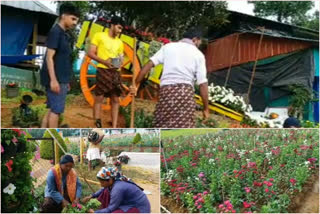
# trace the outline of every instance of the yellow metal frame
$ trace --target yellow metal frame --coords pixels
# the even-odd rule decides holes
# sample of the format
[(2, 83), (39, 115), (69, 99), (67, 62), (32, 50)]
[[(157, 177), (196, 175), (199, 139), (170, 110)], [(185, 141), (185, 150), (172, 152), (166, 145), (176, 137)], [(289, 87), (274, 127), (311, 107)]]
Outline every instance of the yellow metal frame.
[[(209, 104), (209, 109), (216, 112), (224, 115), (228, 117), (236, 120), (241, 122), (243, 120), (244, 116), (244, 115), (237, 112), (222, 105), (215, 103), (211, 104)], [(202, 100), (200, 96), (195, 94), (194, 98), (195, 96), (196, 103), (202, 106), (203, 104)]]

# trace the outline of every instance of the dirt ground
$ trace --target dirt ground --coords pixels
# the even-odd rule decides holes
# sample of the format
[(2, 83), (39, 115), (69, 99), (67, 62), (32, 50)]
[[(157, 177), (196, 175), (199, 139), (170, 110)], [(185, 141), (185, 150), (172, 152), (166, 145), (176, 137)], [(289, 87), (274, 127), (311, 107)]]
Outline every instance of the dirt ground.
[[(66, 124), (70, 128), (95, 128), (95, 124), (94, 124), (92, 107), (88, 104), (82, 94), (77, 96), (72, 95), (68, 95), (65, 111), (63, 115), (64, 119), (62, 125)], [(21, 104), (14, 102), (10, 103), (6, 102), (1, 104), (1, 118), (2, 128), (8, 128), (13, 127), (12, 122), (12, 108), (17, 107)], [(143, 109), (145, 113), (153, 114), (155, 107), (156, 103), (152, 101), (148, 100), (136, 99), (136, 110)], [(216, 120), (220, 127), (229, 127), (233, 124), (238, 123), (238, 122), (227, 117), (220, 115), (211, 112), (210, 118)], [(101, 114), (102, 124), (103, 128), (111, 128), (111, 112), (103, 110)], [(124, 117), (121, 115), (119, 115), (118, 126), (120, 128), (126, 128)], [(45, 103), (45, 98), (34, 100), (34, 102), (30, 105), (40, 105)], [(197, 117), (202, 117), (202, 112), (198, 111), (196, 114)], [(32, 128), (37, 128), (36, 126)]]

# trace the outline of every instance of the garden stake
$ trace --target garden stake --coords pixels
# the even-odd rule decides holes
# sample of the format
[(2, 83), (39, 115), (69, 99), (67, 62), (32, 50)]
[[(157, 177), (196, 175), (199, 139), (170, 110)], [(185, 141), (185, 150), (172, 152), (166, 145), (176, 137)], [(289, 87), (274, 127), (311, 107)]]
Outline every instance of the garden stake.
[(237, 44), (238, 44), (239, 34), (237, 34), (235, 42), (233, 47), (232, 54), (229, 65), (229, 67), (226, 78), (224, 86), (225, 88), (227, 85), (227, 83), (229, 79), (231, 73), (231, 69), (234, 58), (235, 53)]
[(264, 33), (265, 29), (265, 27), (262, 27), (262, 33), (260, 37), (257, 53), (254, 66), (253, 69), (252, 75), (251, 78), (249, 85), (248, 91), (247, 94), (247, 98), (248, 104), (250, 103), (250, 99), (249, 98), (252, 86), (255, 73), (258, 59), (260, 55), (261, 46)]
[[(136, 86), (136, 82), (135, 84), (136, 78), (136, 62), (135, 64), (136, 56), (136, 37), (134, 37), (133, 44), (134, 51), (133, 56), (133, 72), (132, 85), (135, 89)], [(135, 103), (135, 95), (132, 96), (131, 113), (131, 119), (130, 128), (134, 128), (134, 119)]]

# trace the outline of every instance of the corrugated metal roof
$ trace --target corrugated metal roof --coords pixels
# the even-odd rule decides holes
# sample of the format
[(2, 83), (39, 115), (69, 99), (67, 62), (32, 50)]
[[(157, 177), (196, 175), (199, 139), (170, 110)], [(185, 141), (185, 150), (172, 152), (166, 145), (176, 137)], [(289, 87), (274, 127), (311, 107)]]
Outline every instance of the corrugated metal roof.
[[(216, 71), (230, 66), (231, 59), (233, 54), (232, 66), (243, 64), (249, 62), (255, 61), (258, 50), (260, 35), (255, 34), (241, 33), (239, 37), (238, 41), (236, 40), (237, 34), (233, 34), (216, 40), (208, 44), (205, 56), (206, 58), (207, 68), (208, 72)], [(272, 37), (266, 35), (263, 38), (261, 45), (261, 51), (259, 55), (258, 60), (267, 58), (278, 55), (289, 53), (300, 50), (306, 49), (312, 47), (313, 43), (302, 41), (282, 38)], [(234, 53), (233, 53), (234, 47), (235, 49)]]
[(57, 16), (57, 13), (53, 11), (41, 3), (42, 2), (36, 1), (1, 1), (1, 5), (3, 5), (16, 8), (33, 11), (36, 12), (40, 12), (55, 15)]

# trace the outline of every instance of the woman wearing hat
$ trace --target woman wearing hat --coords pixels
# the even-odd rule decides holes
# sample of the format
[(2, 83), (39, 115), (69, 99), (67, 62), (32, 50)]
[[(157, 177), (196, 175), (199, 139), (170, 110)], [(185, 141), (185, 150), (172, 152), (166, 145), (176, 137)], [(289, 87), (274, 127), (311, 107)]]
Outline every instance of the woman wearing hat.
[(89, 147), (87, 151), (86, 157), (88, 160), (88, 170), (90, 171), (92, 168), (92, 161), (95, 160), (99, 160), (101, 165), (101, 162), (105, 162), (106, 161), (106, 157), (102, 151), (101, 145), (100, 144), (104, 136), (104, 134), (103, 130), (99, 129), (93, 129), (89, 134), (88, 136), (88, 140), (90, 143)]
[(82, 187), (80, 182), (77, 176), (75, 171), (73, 170), (74, 162), (72, 156), (68, 155), (63, 155), (60, 162), (53, 167), (48, 172), (45, 190), (45, 197), (44, 202), (41, 207), (41, 212), (46, 213), (60, 213), (64, 207), (71, 203), (78, 203), (81, 196), (82, 191)]
[(111, 167), (107, 168), (103, 167), (97, 174), (97, 178), (103, 188), (98, 191), (90, 196), (85, 197), (82, 202), (86, 202), (93, 198), (97, 198), (101, 203), (101, 209), (94, 211), (90, 208), (89, 212), (102, 213), (150, 213), (150, 205), (149, 201), (142, 188), (136, 184), (125, 177), (120, 175), (116, 168)]

